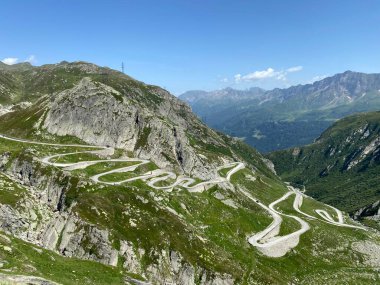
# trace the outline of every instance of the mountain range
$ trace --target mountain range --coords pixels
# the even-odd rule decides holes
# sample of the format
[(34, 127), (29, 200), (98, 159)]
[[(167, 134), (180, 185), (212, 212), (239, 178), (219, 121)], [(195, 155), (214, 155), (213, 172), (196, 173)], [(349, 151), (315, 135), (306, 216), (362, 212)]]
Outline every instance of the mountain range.
[(266, 91), (256, 88), (240, 91), (229, 88), (220, 91), (202, 92), (193, 91), (182, 94), (179, 98), (190, 104), (194, 112), (206, 123), (213, 128), (220, 130), (232, 136), (242, 138), (249, 144), (255, 147), (260, 151), (265, 152), (311, 143), (327, 128), (338, 119), (357, 112), (374, 111), (380, 109), (380, 74), (369, 74), (347, 71), (310, 84), (294, 86), (286, 89), (277, 89)]

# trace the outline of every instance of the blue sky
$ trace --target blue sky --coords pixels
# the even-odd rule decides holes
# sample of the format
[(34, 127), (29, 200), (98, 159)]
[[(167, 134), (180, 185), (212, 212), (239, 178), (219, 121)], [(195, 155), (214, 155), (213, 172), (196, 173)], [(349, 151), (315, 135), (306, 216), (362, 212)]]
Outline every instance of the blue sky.
[(229, 86), (242, 89), (258, 86), (268, 89), (309, 82), (317, 78), (349, 70), (365, 72), (380, 72), (380, 0), (245, 0), (123, 0), (33, 0), (3, 0), (0, 4), (1, 9), (0, 24), (0, 60), (11, 62), (29, 60), (38, 65), (66, 60), (70, 61), (83, 60), (118, 69), (124, 60), (126, 72), (137, 79), (164, 87), (177, 95), (189, 89), (217, 89)]

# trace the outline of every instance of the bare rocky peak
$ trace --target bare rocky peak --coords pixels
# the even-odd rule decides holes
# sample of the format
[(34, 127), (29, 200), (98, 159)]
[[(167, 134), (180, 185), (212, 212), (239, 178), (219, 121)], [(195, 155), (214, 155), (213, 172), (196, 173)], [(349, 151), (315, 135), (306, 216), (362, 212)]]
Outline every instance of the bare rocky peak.
[(380, 89), (380, 74), (369, 74), (347, 71), (346, 72), (335, 75), (310, 84), (294, 86), (286, 89), (275, 89), (266, 93), (267, 97), (286, 103), (287, 100), (296, 99), (301, 102), (305, 102), (306, 106), (332, 106), (351, 102), (358, 98), (367, 92), (378, 90)]
[(101, 145), (106, 145), (134, 152), (136, 156), (152, 160), (159, 166), (202, 178), (211, 178), (216, 176), (216, 167), (220, 161), (211, 161), (194, 147), (190, 143), (189, 134), (196, 135), (196, 131), (207, 131), (212, 135), (203, 138), (204, 143), (223, 144), (216, 133), (207, 130), (190, 111), (189, 107), (162, 89), (153, 88), (149, 90), (162, 99), (156, 104), (148, 107), (149, 103), (135, 99), (142, 95), (125, 96), (119, 91), (109, 86), (86, 77), (72, 88), (59, 93), (52, 98), (48, 106), (45, 121), (36, 128), (41, 127), (50, 133), (62, 136), (69, 135), (78, 137), (90, 144)]
[(262, 88), (254, 87), (246, 90), (242, 90), (234, 89), (229, 87), (223, 89), (212, 91), (206, 92), (208, 91), (196, 90), (188, 91), (184, 93), (179, 96), (180, 99), (191, 104), (202, 103), (209, 103), (218, 104), (222, 103), (221, 101), (229, 102), (234, 101), (242, 101), (256, 98), (264, 94), (265, 90), (261, 89)]

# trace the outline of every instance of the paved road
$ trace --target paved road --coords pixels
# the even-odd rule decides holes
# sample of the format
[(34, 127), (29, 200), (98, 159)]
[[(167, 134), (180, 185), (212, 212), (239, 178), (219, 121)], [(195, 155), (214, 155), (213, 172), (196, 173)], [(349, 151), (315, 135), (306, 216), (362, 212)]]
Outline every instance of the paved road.
[[(234, 174), (246, 166), (240, 162), (233, 162), (227, 163), (217, 169), (231, 168), (227, 173), (226, 177), (217, 177), (211, 180), (197, 183), (195, 179), (183, 176), (177, 176), (174, 172), (159, 169), (137, 176), (120, 181), (110, 182), (102, 181), (100, 177), (116, 173), (134, 172), (138, 167), (149, 163), (149, 160), (134, 158), (104, 159), (89, 161), (83, 161), (72, 163), (55, 162), (56, 159), (71, 155), (87, 153), (106, 156), (114, 154), (114, 149), (109, 147), (74, 144), (61, 144), (38, 142), (22, 139), (13, 138), (2, 135), (0, 137), (8, 140), (31, 144), (62, 147), (91, 148), (96, 150), (58, 154), (45, 157), (40, 160), (42, 163), (62, 168), (66, 170), (84, 169), (89, 166), (105, 162), (137, 162), (134, 165), (115, 169), (103, 172), (94, 176), (90, 177), (94, 182), (110, 185), (119, 185), (138, 180), (142, 180), (146, 182), (148, 186), (158, 190), (172, 191), (175, 186), (180, 186), (186, 189), (190, 192), (201, 192), (208, 189), (211, 186), (229, 181)], [(172, 179), (176, 181), (170, 185), (164, 186), (155, 186), (158, 182), (167, 180)]]
[[(89, 153), (106, 156), (114, 154), (114, 149), (109, 147), (72, 144), (55, 144), (51, 143), (35, 142), (27, 140), (12, 138), (0, 134), (0, 138), (2, 138), (23, 143), (64, 147), (90, 148), (95, 150), (58, 154), (42, 158), (40, 162), (50, 165), (62, 168), (68, 170), (83, 169), (87, 167), (98, 163), (111, 162), (136, 162), (133, 165), (106, 171), (91, 177), (94, 182), (112, 185), (118, 185), (137, 180), (145, 181), (148, 186), (158, 190), (172, 191), (175, 187), (179, 186), (184, 188), (191, 192), (201, 192), (207, 190), (209, 186), (230, 181), (233, 174), (244, 168), (244, 164), (240, 162), (234, 162), (226, 163), (218, 168), (218, 170), (230, 168), (225, 177), (220, 176), (208, 181), (198, 182), (192, 178), (184, 176), (177, 176), (174, 172), (158, 169), (127, 179), (121, 181), (109, 182), (102, 181), (100, 178), (106, 175), (117, 173), (134, 172), (138, 167), (150, 162), (149, 160), (134, 158), (106, 159), (102, 159), (91, 161), (84, 161), (73, 163), (56, 163), (55, 159), (74, 154)], [(301, 235), (310, 229), (309, 223), (297, 216), (285, 214), (276, 210), (275, 206), (295, 194), (293, 205), (294, 210), (308, 218), (314, 220), (319, 219), (302, 211), (301, 208), (305, 194), (295, 188), (288, 186), (289, 191), (268, 206), (265, 205), (256, 199), (249, 193), (243, 189), (239, 189), (244, 195), (264, 209), (269, 212), (273, 219), (272, 223), (264, 230), (252, 236), (248, 240), (249, 243), (257, 248), (263, 253), (268, 256), (275, 257), (281, 257), (297, 246)], [(333, 225), (361, 229), (365, 228), (353, 225), (345, 224), (342, 212), (335, 208), (330, 206), (337, 214), (338, 220), (336, 222), (326, 210), (316, 209), (315, 212), (321, 217), (323, 221)], [(279, 236), (281, 225), (283, 221), (282, 215), (295, 220), (300, 224), (300, 229), (287, 235)], [(164, 186), (156, 186), (158, 182), (169, 180), (174, 181), (172, 184)]]
[[(268, 256), (275, 257), (279, 257), (283, 256), (293, 248), (297, 246), (299, 242), (300, 236), (310, 229), (309, 223), (297, 216), (285, 214), (276, 210), (275, 206), (281, 202), (289, 198), (290, 196), (295, 195), (293, 206), (294, 210), (312, 220), (321, 220), (304, 212), (300, 209), (302, 205), (304, 194), (297, 189), (290, 186), (288, 186), (289, 191), (268, 206), (265, 205), (256, 199), (246, 191), (240, 188), (240, 190), (244, 195), (264, 209), (269, 212), (273, 219), (273, 222), (264, 230), (248, 238), (249, 243), (257, 248), (263, 253)], [(337, 226), (366, 230), (367, 228), (344, 223), (343, 213), (339, 210), (331, 206), (328, 206), (337, 212), (338, 221), (335, 221), (327, 211), (316, 208), (315, 212), (321, 217), (324, 222)], [(294, 219), (301, 225), (300, 229), (287, 235), (279, 236), (280, 228), (283, 221), (282, 215), (283, 216)]]
[[(263, 253), (268, 256), (275, 257), (280, 257), (285, 255), (290, 250), (298, 245), (300, 237), (302, 234), (309, 230), (309, 224), (297, 216), (289, 215), (280, 212), (275, 209), (275, 206), (279, 203), (285, 200), (294, 193), (288, 192), (280, 198), (273, 202), (267, 207), (256, 199), (253, 198), (250, 194), (243, 190), (241, 190), (243, 194), (263, 208), (269, 212), (274, 219), (272, 223), (264, 230), (250, 237), (248, 240), (249, 243), (257, 248)], [(283, 219), (282, 216), (285, 216), (296, 220), (300, 224), (301, 228), (295, 232), (282, 236), (278, 236)]]
[[(360, 229), (366, 230), (366, 228), (364, 227), (348, 224), (347, 225), (344, 221), (343, 213), (338, 209), (332, 206), (326, 204), (327, 207), (329, 207), (336, 212), (339, 221), (335, 221), (333, 217), (325, 210), (319, 209), (315, 209), (314, 211), (321, 217), (324, 222), (334, 225), (338, 226), (345, 227)], [(296, 197), (293, 204), (293, 208), (298, 212), (311, 219), (316, 219), (321, 220), (316, 217), (308, 214), (300, 210), (301, 205), (302, 207), (303, 196), (305, 196), (305, 194), (298, 189), (288, 185), (288, 189), (293, 192), (296, 196)]]

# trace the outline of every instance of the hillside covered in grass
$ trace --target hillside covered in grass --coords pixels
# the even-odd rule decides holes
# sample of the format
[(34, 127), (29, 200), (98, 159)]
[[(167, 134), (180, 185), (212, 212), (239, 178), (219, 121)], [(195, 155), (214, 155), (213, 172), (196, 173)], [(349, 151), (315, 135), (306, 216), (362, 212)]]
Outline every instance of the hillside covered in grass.
[(285, 181), (289, 181), (306, 186), (307, 193), (319, 200), (335, 206), (345, 211), (353, 213), (362, 208), (379, 201), (380, 193), (380, 112), (373, 112), (369, 113), (362, 113), (345, 118), (336, 123), (322, 134), (314, 144), (271, 153), (267, 157), (274, 162), (276, 171)]

